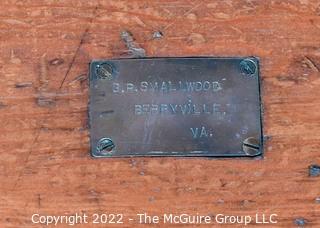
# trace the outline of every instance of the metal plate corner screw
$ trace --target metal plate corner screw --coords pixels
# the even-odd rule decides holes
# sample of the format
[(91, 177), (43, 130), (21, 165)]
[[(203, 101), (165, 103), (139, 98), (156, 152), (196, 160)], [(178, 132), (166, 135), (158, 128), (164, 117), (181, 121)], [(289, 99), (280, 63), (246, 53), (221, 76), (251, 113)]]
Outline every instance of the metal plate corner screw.
[(249, 156), (255, 156), (260, 154), (261, 153), (260, 150), (259, 140), (253, 137), (248, 137), (250, 138), (246, 138), (243, 142), (243, 151)]
[(298, 227), (302, 227), (305, 226), (307, 222), (306, 219), (302, 218), (296, 218), (294, 221), (295, 225), (300, 226)]
[(320, 165), (313, 164), (309, 166), (309, 176), (313, 177), (320, 176)]
[(96, 75), (101, 79), (106, 79), (110, 80), (114, 78), (113, 77), (114, 69), (112, 65), (107, 63), (102, 63), (104, 64), (100, 64), (96, 65)]
[(112, 154), (112, 150), (113, 150), (115, 146), (113, 142), (110, 138), (101, 138), (98, 142), (96, 148), (96, 152), (100, 155), (105, 155)]
[(240, 63), (240, 69), (242, 73), (247, 75), (251, 76), (255, 74), (257, 70), (257, 66), (255, 61), (251, 59), (248, 58), (243, 60)]

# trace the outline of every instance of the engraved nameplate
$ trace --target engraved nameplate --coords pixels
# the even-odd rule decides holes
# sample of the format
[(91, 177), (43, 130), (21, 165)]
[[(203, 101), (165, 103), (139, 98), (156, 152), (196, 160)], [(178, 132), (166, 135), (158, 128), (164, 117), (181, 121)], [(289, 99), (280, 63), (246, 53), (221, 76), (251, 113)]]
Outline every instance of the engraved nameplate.
[(241, 58), (201, 58), (155, 58), (133, 59), (101, 60), (92, 61), (90, 65), (90, 96), (89, 109), (91, 154), (95, 157), (155, 156), (186, 156), (231, 157), (256, 156), (262, 154), (262, 134), (259, 77), (259, 62), (255, 57)]

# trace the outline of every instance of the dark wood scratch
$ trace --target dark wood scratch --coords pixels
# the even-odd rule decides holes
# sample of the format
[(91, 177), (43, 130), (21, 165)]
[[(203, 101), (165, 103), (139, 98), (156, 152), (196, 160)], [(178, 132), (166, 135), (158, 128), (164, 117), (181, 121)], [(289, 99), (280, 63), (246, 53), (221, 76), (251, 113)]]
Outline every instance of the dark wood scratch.
[(40, 135), (40, 130), (41, 128), (37, 129), (36, 130), (36, 134), (30, 148), (28, 153), (26, 157), (24, 162), (24, 166), (19, 173), (19, 174), (16, 181), (15, 181), (12, 191), (15, 190), (18, 184), (21, 179), (21, 177), (23, 173), (25, 170), (25, 168), (29, 161), (29, 159), (33, 151), (34, 147), (34, 146), (37, 142)]
[(78, 45), (74, 55), (73, 56), (73, 57), (70, 63), (69, 64), (68, 68), (60, 85), (59, 89), (61, 89), (65, 81), (68, 76), (71, 69), (75, 61), (76, 57), (78, 54), (81, 47), (84, 42), (84, 38), (85, 38), (89, 30), (89, 26), (83, 33), (81, 37), (79, 45)]
[(15, 84), (15, 88), (21, 88), (32, 87), (33, 83), (31, 82), (20, 82), (22, 83), (17, 83)]
[(95, 18), (97, 14), (98, 6), (96, 6), (93, 13), (92, 13), (93, 15), (89, 23), (89, 24), (83, 33), (81, 37), (80, 41), (74, 54), (71, 61), (68, 66), (68, 68), (66, 72), (62, 81), (61, 82), (59, 89), (61, 89), (62, 88), (64, 83), (68, 76), (75, 61), (76, 57), (77, 57), (81, 47), (83, 45), (85, 38), (90, 30), (92, 24), (94, 19)]
[(38, 207), (41, 208), (41, 194), (37, 194), (38, 198)]
[[(278, 227), (320, 227), (319, 211), (320, 205), (320, 171), (320, 142), (319, 108), (320, 86), (320, 13), (319, 0), (297, 1), (240, 1), (163, 0), (159, 1), (135, 0), (86, 2), (81, 0), (67, 1), (42, 1), (30, 0), (15, 4), (0, 0), (1, 17), (0, 94), (1, 135), (0, 146), (1, 153), (0, 172), (0, 227), (32, 227), (31, 215), (35, 213), (43, 215), (72, 215), (76, 213), (124, 213), (124, 217), (134, 215), (141, 209), (154, 215), (162, 214), (164, 208), (176, 213), (207, 214), (214, 220), (214, 212), (221, 211), (227, 215), (256, 214), (257, 208), (261, 208), (259, 215), (265, 214), (267, 221), (270, 213), (277, 213)], [(160, 158), (92, 159), (89, 154), (90, 142), (88, 111), (88, 77), (80, 74), (87, 74), (89, 56), (115, 58), (127, 57), (128, 51), (118, 34), (124, 30), (132, 31), (138, 44), (154, 57), (213, 56), (259, 56), (261, 64), (261, 77), (264, 135), (273, 137), (264, 144), (265, 154), (263, 160), (253, 160), (192, 158), (188, 159)], [(162, 31), (163, 37), (157, 40), (152, 36), (155, 31)], [(99, 111), (107, 111), (105, 115), (113, 115), (107, 106)], [(28, 19), (33, 26), (29, 28), (23, 24)], [(105, 91), (100, 91), (97, 98), (103, 98)], [(96, 17), (92, 14), (99, 3)], [(67, 67), (76, 54), (73, 64)], [(34, 102), (38, 97), (41, 106)], [(126, 226), (136, 226), (134, 221)], [(87, 29), (92, 18), (91, 28)], [(82, 46), (78, 49), (82, 37)], [(177, 77), (184, 77), (178, 73)]]

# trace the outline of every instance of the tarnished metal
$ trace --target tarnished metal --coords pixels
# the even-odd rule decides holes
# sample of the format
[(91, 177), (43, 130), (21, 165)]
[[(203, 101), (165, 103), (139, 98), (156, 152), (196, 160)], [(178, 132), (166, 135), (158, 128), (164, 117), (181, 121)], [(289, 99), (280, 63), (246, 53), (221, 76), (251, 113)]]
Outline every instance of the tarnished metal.
[(258, 153), (259, 153), (260, 148), (259, 141), (259, 140), (253, 137), (250, 137), (246, 139), (243, 142), (243, 150), (246, 154), (246, 155), (250, 156), (254, 156)]
[(252, 59), (250, 58), (249, 58), (242, 60), (240, 63), (240, 68), (241, 72), (247, 75), (254, 76), (256, 72), (257, 68), (257, 66), (256, 62)]
[(105, 63), (100, 64), (102, 65), (96, 65), (96, 75), (101, 79), (106, 79), (111, 80), (114, 73), (114, 70), (111, 64)]
[(98, 142), (96, 148), (96, 152), (101, 155), (104, 154), (102, 155), (107, 155), (111, 154), (113, 149), (115, 146), (113, 142), (110, 138), (101, 138)]
[(90, 65), (90, 102), (89, 107), (91, 154), (95, 157), (152, 156), (197, 156), (220, 157), (237, 157), (261, 155), (263, 146), (262, 133), (258, 59), (251, 57), (249, 58), (153, 58), (133, 59), (99, 60), (93, 61)]

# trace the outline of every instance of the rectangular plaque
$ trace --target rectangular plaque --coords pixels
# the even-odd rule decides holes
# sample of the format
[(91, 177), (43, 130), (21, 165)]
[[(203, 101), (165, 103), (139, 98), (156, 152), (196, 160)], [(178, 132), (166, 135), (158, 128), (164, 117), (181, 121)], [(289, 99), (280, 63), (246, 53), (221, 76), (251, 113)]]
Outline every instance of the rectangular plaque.
[(91, 154), (95, 157), (164, 156), (247, 157), (262, 155), (262, 133), (258, 59), (253, 57), (243, 58), (210, 58), (198, 57), (200, 58), (154, 58), (98, 60), (92, 61), (90, 65), (90, 96), (89, 109)]

